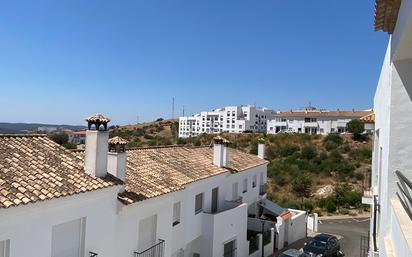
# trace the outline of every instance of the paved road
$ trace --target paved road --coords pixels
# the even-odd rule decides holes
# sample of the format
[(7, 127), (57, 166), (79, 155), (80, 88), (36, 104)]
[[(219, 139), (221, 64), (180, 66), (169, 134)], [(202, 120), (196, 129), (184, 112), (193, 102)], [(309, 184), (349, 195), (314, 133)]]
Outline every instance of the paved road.
[[(361, 235), (367, 235), (369, 228), (369, 218), (354, 218), (336, 219), (325, 220), (321, 220), (318, 228), (320, 233), (327, 233), (336, 235), (340, 240), (341, 245), (341, 249), (345, 255), (345, 257), (360, 257), (360, 239)], [(284, 251), (289, 248), (299, 249), (303, 248), (305, 242), (307, 242), (312, 238), (308, 236), (308, 238), (300, 240), (294, 243), (280, 252)], [(273, 256), (278, 256), (279, 252), (278, 252)]]
[(324, 220), (320, 221), (319, 228), (319, 232), (329, 233), (330, 234), (339, 235), (343, 237), (340, 241), (342, 250), (346, 257), (358, 257), (360, 253), (360, 239), (361, 235), (367, 235), (369, 228), (369, 218), (348, 218), (350, 219), (328, 220)]

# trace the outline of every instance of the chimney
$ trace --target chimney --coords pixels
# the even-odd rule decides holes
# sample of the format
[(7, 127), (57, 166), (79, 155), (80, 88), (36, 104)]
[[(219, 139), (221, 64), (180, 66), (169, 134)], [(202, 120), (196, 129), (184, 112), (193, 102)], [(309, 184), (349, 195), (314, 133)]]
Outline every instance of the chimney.
[(107, 162), (107, 166), (108, 172), (118, 178), (124, 182), (125, 181), (126, 165), (126, 156), (125, 147), (128, 142), (124, 139), (120, 137), (116, 136), (117, 137), (110, 138), (108, 141), (109, 149)]
[(264, 159), (265, 155), (265, 141), (262, 137), (260, 140), (259, 138), (258, 147), (258, 156), (260, 159)]
[(96, 114), (87, 118), (86, 120), (88, 123), (88, 129), (86, 133), (85, 160), (84, 165), (86, 171), (92, 175), (98, 177), (104, 177), (107, 173), (107, 154), (109, 133), (107, 129), (107, 125), (110, 119), (100, 114)]
[(228, 147), (229, 141), (219, 136), (218, 136), (214, 138), (213, 157), (213, 164), (219, 167), (227, 167), (229, 160), (229, 152)]

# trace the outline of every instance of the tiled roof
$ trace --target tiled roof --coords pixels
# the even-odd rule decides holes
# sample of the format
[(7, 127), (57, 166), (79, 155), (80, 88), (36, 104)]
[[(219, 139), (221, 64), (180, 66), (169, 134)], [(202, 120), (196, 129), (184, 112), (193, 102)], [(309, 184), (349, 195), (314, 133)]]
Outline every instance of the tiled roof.
[(272, 115), (275, 117), (285, 117), (283, 118), (292, 117), (302, 117), (300, 118), (309, 117), (341, 117), (358, 118), (362, 117), (371, 113), (371, 111), (306, 111), (308, 112), (302, 111), (291, 111), (287, 112), (275, 113)]
[(130, 150), (127, 151), (127, 166), (125, 186), (125, 193), (120, 195), (120, 200), (127, 204), (145, 199), (154, 197), (182, 189), (187, 184), (226, 172), (228, 169), (232, 172), (238, 172), (267, 163), (267, 161), (261, 159), (254, 155), (248, 154), (236, 149), (229, 148), (229, 164), (227, 168), (220, 168), (213, 164), (213, 149), (210, 147), (191, 147), (171, 146), (173, 147), (149, 148), (145, 148)]
[(0, 208), (7, 208), (11, 206), (16, 206), (54, 198), (62, 197), (112, 186), (120, 182), (117, 179), (109, 175), (104, 178), (95, 178), (85, 172), (83, 168), (83, 160), (61, 146), (55, 143), (47, 137), (43, 135), (0, 135)]
[(392, 34), (395, 28), (398, 16), (399, 8), (400, 8), (401, 0), (375, 0), (375, 14), (374, 23), (375, 31), (382, 30), (389, 33), (390, 34)]
[(373, 113), (369, 114), (360, 118), (360, 120), (361, 120), (366, 123), (374, 123), (375, 121), (375, 115), (376, 114)]
[(117, 145), (115, 144), (121, 145), (125, 145), (129, 142), (128, 141), (118, 136), (116, 136), (114, 137), (109, 139), (108, 142), (109, 145)]
[(101, 114), (97, 113), (97, 114), (87, 117), (89, 118), (84, 119), (89, 122), (96, 122), (107, 123), (111, 121), (110, 118), (106, 117)]

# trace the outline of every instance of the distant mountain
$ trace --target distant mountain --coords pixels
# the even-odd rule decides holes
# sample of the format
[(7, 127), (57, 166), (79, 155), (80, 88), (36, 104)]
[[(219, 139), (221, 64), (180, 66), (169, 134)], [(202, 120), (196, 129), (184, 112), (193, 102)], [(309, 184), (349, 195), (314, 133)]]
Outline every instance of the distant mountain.
[(34, 131), (37, 131), (39, 127), (42, 128), (50, 128), (65, 129), (76, 130), (83, 129), (87, 128), (85, 126), (75, 125), (63, 125), (65, 124), (59, 125), (52, 124), (32, 123), (12, 123), (0, 122), (0, 132), (1, 134), (10, 133), (26, 133)]

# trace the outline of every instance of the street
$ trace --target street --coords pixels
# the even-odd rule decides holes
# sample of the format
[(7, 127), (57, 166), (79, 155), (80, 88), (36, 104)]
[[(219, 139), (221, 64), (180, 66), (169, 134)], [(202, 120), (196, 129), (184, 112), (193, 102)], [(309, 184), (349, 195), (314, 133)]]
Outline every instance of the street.
[(360, 252), (360, 239), (361, 235), (367, 235), (369, 227), (369, 218), (354, 218), (334, 220), (321, 220), (319, 226), (319, 232), (331, 234), (341, 236), (340, 242), (343, 253), (348, 257), (355, 257), (359, 256)]
[[(360, 257), (360, 236), (368, 234), (369, 224), (369, 218), (355, 218), (335, 219), (330, 219), (320, 220), (319, 227), (318, 226), (319, 232), (317, 233), (325, 233), (332, 234), (338, 237), (341, 245), (341, 249), (345, 256), (346, 257)], [(304, 243), (310, 241), (312, 237), (308, 234), (308, 238), (300, 240), (292, 244), (278, 252), (273, 256), (276, 256), (287, 249), (292, 248), (296, 249), (300, 249), (304, 247)]]

